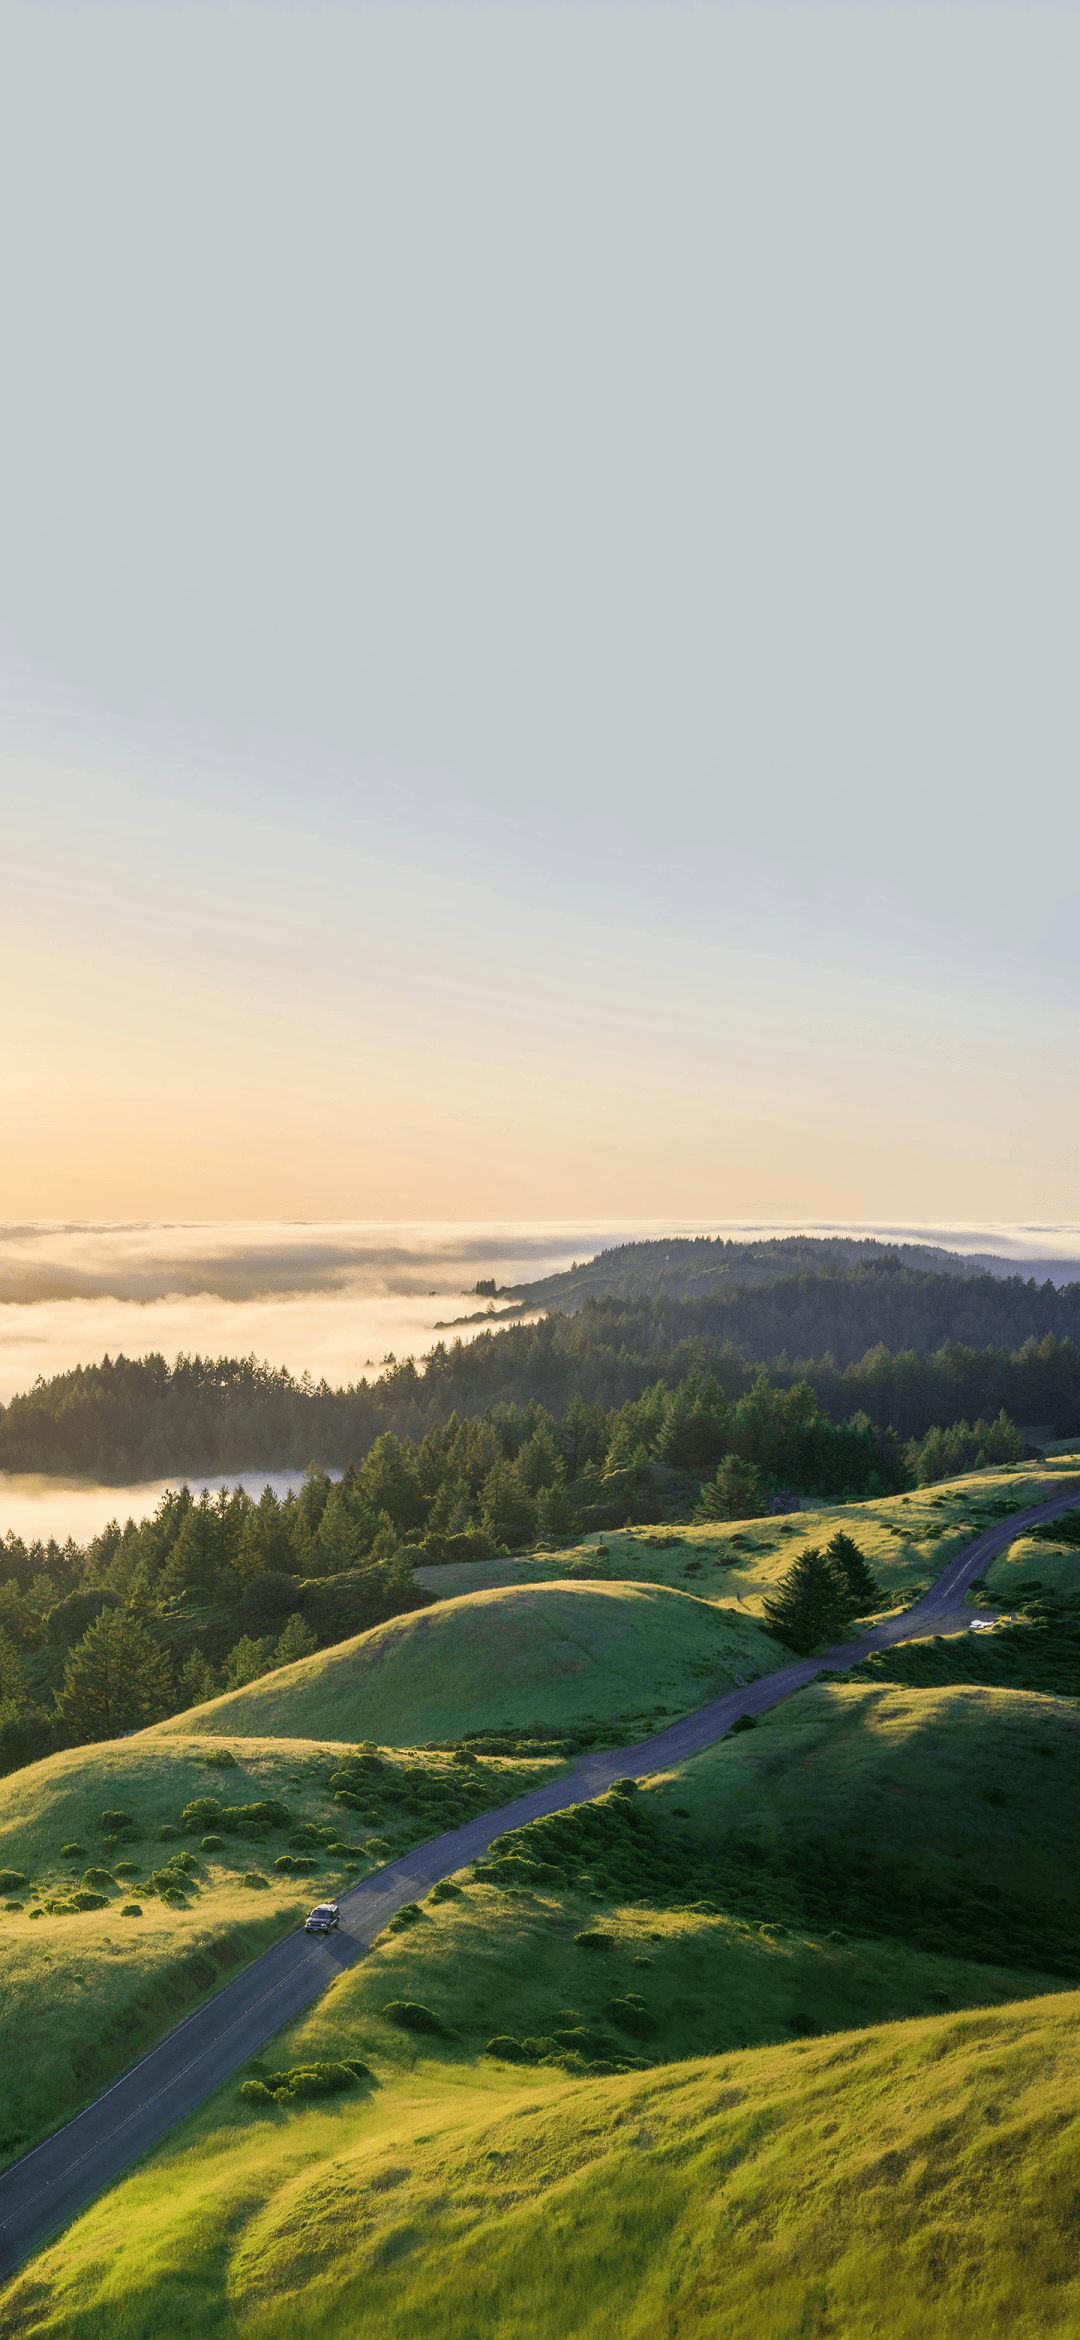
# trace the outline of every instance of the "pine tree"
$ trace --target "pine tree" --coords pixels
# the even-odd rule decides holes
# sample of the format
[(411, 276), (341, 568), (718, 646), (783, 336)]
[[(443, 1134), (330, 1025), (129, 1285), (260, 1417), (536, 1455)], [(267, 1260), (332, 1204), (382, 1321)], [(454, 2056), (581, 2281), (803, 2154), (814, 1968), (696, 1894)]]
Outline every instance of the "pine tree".
[(513, 1465), (505, 1461), (496, 1465), (486, 1478), (482, 1491), (483, 1523), (493, 1537), (511, 1550), (519, 1549), (531, 1541), (536, 1533), (537, 1507), (519, 1477)]
[(817, 1547), (807, 1547), (795, 1560), (778, 1587), (776, 1595), (765, 1598), (762, 1605), (769, 1629), (798, 1654), (806, 1654), (820, 1644), (834, 1641), (842, 1635), (852, 1612), (844, 1578), (827, 1554)]
[(138, 1618), (128, 1609), (105, 1609), (72, 1652), (66, 1665), (61, 1689), (56, 1694), (56, 1709), (63, 1726), (77, 1743), (112, 1738), (162, 1718), (170, 1709), (172, 1697), (172, 1669), (170, 1657), (152, 1639)]
[(297, 1610), (289, 1618), (278, 1640), (274, 1654), (274, 1665), (283, 1666), (311, 1656), (317, 1650), (315, 1637), (302, 1615)]
[(700, 1520), (745, 1519), (762, 1516), (764, 1507), (760, 1489), (761, 1475), (757, 1466), (734, 1455), (727, 1455), (721, 1464), (714, 1479), (702, 1486), (695, 1516)]
[(202, 1652), (196, 1650), (190, 1654), (181, 1671), (179, 1679), (179, 1688), (185, 1708), (204, 1703), (218, 1694), (220, 1686), (214, 1672)]
[(848, 1595), (848, 1614), (852, 1617), (864, 1616), (881, 1605), (886, 1596), (871, 1571), (864, 1555), (853, 1539), (842, 1530), (835, 1533), (827, 1548), (827, 1556), (841, 1576)]
[(226, 1661), (225, 1690), (235, 1690), (246, 1686), (266, 1673), (273, 1662), (273, 1641), (268, 1637), (258, 1640), (244, 1635), (233, 1647)]
[(565, 1483), (560, 1481), (540, 1489), (538, 1497), (538, 1525), (540, 1534), (547, 1540), (555, 1542), (570, 1541), (580, 1532), (581, 1520)]

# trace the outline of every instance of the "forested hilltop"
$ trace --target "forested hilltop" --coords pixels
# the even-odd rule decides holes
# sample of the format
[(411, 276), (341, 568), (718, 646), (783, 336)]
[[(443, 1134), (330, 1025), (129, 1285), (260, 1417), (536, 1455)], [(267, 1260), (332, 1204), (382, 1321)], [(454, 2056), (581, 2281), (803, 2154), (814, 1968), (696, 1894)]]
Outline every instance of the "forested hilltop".
[[(1032, 1286), (1006, 1258), (996, 1255), (971, 1256), (924, 1244), (888, 1244), (875, 1237), (791, 1235), (753, 1240), (703, 1236), (636, 1241), (606, 1249), (592, 1259), (545, 1278), (504, 1288), (501, 1297), (546, 1308), (577, 1309), (587, 1298), (664, 1298), (678, 1300), (730, 1297), (736, 1289), (753, 1289), (782, 1280), (855, 1278), (858, 1282), (884, 1274), (921, 1284), (928, 1274), (955, 1282), (976, 1280)], [(1067, 1284), (1075, 1273), (1064, 1260), (1041, 1262), (1037, 1287)], [(1020, 1337), (1012, 1318), (996, 1320), (984, 1337), (996, 1339)], [(494, 1284), (483, 1284), (476, 1290), (498, 1297)], [(816, 1332), (809, 1345), (820, 1349), (824, 1345)]]
[(834, 1274), (798, 1274), (692, 1301), (657, 1298), (587, 1300), (573, 1313), (554, 1311), (539, 1323), (514, 1325), (436, 1347), (424, 1363), (390, 1363), (379, 1379), (336, 1390), (247, 1359), (105, 1359), (38, 1384), (0, 1410), (0, 1469), (83, 1473), (108, 1481), (359, 1461), (385, 1431), (419, 1440), (454, 1415), (473, 1419), (489, 1408), (538, 1404), (562, 1420), (575, 1396), (608, 1410), (660, 1382), (671, 1389), (695, 1367), (716, 1375), (729, 1404), (747, 1393), (762, 1368), (777, 1391), (806, 1381), (821, 1413), (834, 1423), (863, 1412), (875, 1429), (921, 1439), (930, 1427), (999, 1414), (1069, 1437), (1080, 1429), (1080, 1289), (906, 1269), (890, 1255)]

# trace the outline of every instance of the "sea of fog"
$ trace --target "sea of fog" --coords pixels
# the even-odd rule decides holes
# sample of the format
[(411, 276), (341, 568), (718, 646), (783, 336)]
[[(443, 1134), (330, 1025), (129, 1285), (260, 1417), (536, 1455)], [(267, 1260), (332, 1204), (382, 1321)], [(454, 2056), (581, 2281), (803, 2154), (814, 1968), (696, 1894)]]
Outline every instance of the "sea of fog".
[[(793, 1233), (870, 1235), (1015, 1260), (1021, 1272), (1041, 1275), (1080, 1260), (1080, 1227), (916, 1226), (670, 1220), (470, 1223), (225, 1223), (33, 1224), (0, 1226), (0, 1401), (74, 1366), (118, 1355), (248, 1355), (337, 1386), (376, 1376), (388, 1357), (424, 1356), (439, 1339), (474, 1338), (484, 1323), (451, 1325), (484, 1305), (470, 1294), (479, 1279), (507, 1285), (555, 1273), (618, 1243), (668, 1235), (718, 1234), (746, 1239)], [(142, 1517), (154, 1508), (165, 1482), (120, 1489), (21, 1475), (0, 1475), (0, 1534), (85, 1539), (114, 1517)], [(244, 1480), (258, 1492), (268, 1475), (255, 1473)], [(271, 1481), (283, 1491), (291, 1475), (278, 1473)]]

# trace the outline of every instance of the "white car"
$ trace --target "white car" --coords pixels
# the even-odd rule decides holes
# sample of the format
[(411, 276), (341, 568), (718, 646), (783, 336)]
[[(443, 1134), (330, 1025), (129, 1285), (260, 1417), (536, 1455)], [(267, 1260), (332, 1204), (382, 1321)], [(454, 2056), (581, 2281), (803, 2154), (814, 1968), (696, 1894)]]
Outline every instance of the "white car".
[(337, 1902), (329, 1902), (315, 1906), (305, 1921), (305, 1930), (315, 1933), (325, 1933), (339, 1927), (339, 1908)]

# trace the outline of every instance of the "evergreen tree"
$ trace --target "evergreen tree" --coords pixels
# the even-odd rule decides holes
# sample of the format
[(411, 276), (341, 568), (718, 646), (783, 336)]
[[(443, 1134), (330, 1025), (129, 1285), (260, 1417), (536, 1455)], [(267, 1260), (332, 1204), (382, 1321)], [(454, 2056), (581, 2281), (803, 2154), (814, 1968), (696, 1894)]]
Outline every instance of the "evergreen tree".
[(702, 1486), (695, 1515), (700, 1520), (729, 1520), (759, 1517), (765, 1512), (761, 1491), (761, 1474), (756, 1464), (744, 1461), (736, 1455), (727, 1455), (721, 1464), (714, 1479)]
[(69, 1656), (61, 1688), (56, 1694), (56, 1708), (63, 1727), (75, 1743), (112, 1738), (162, 1718), (170, 1709), (172, 1694), (172, 1667), (168, 1654), (157, 1646), (137, 1617), (129, 1609), (105, 1609)]
[(724, 1392), (716, 1378), (693, 1368), (669, 1395), (657, 1441), (657, 1453), (671, 1468), (695, 1470), (713, 1467), (722, 1457), (729, 1442), (730, 1409)]
[(274, 1642), (269, 1636), (258, 1640), (244, 1635), (234, 1646), (226, 1659), (225, 1690), (239, 1689), (260, 1678), (269, 1670), (273, 1661)]
[(808, 1547), (798, 1555), (779, 1585), (776, 1595), (764, 1598), (763, 1609), (770, 1631), (798, 1654), (806, 1654), (820, 1644), (840, 1639), (852, 1614), (844, 1577), (819, 1547)]
[(827, 1556), (843, 1580), (849, 1603), (848, 1614), (853, 1618), (863, 1616), (878, 1608), (886, 1597), (884, 1591), (873, 1575), (864, 1555), (853, 1539), (842, 1530), (834, 1534), (827, 1548)]
[(552, 1542), (570, 1541), (580, 1532), (581, 1520), (565, 1483), (561, 1481), (550, 1486), (541, 1488), (538, 1497), (538, 1529), (541, 1536)]
[(219, 1694), (220, 1685), (214, 1672), (202, 1652), (196, 1650), (190, 1654), (181, 1671), (179, 1679), (179, 1690), (185, 1708), (202, 1704)]
[(274, 1665), (284, 1666), (308, 1657), (315, 1653), (317, 1645), (314, 1634), (298, 1610), (290, 1616), (278, 1640), (274, 1654)]
[(512, 1551), (530, 1542), (536, 1534), (537, 1507), (511, 1463), (503, 1462), (494, 1467), (486, 1478), (482, 1491), (483, 1523), (493, 1537)]
[(245, 1586), (257, 1576), (266, 1573), (297, 1573), (290, 1531), (292, 1521), (290, 1511), (280, 1504), (268, 1484), (259, 1500), (249, 1511), (244, 1521), (233, 1566), (238, 1579)]

